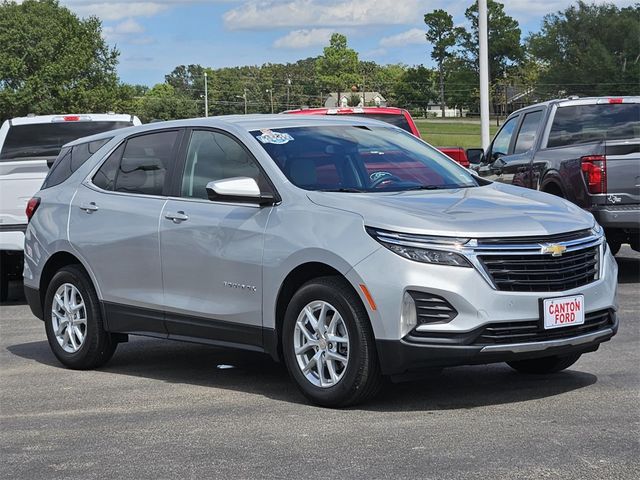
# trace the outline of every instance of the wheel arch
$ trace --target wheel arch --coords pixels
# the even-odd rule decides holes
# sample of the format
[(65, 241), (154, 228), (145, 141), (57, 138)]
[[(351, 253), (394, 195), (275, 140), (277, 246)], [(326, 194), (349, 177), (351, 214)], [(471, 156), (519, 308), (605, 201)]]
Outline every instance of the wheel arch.
[(39, 280), (39, 292), (40, 304), (44, 309), (44, 301), (49, 284), (57, 271), (66, 266), (75, 265), (81, 268), (92, 282), (100, 299), (100, 296), (96, 284), (93, 277), (82, 261), (75, 255), (68, 251), (58, 251), (48, 258), (41, 272)]
[(349, 286), (362, 305), (368, 315), (369, 324), (371, 325), (371, 319), (367, 308), (362, 299), (361, 295), (349, 279), (336, 268), (326, 263), (318, 261), (310, 261), (299, 265), (294, 268), (287, 274), (279, 288), (275, 304), (275, 328), (273, 337), (265, 346), (267, 351), (276, 359), (282, 359), (282, 327), (287, 307), (291, 299), (295, 293), (302, 285), (315, 278), (330, 276), (339, 277)]
[(560, 176), (558, 172), (552, 171), (548, 171), (545, 175), (540, 185), (540, 191), (558, 196), (562, 198), (567, 198), (566, 193), (566, 189)]

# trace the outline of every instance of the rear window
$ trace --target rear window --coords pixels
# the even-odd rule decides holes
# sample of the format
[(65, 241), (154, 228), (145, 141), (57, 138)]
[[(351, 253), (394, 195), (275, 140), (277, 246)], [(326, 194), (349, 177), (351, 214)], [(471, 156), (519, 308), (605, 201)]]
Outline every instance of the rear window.
[(364, 117), (370, 119), (382, 121), (398, 127), (412, 134), (411, 128), (407, 120), (404, 115), (388, 114), (380, 114), (358, 113), (349, 114), (345, 114), (343, 115), (354, 116), (359, 116)]
[(0, 161), (8, 161), (34, 159), (41, 157), (56, 157), (63, 145), (82, 137), (133, 125), (133, 122), (115, 121), (81, 121), (79, 122), (61, 122), (20, 125), (10, 127), (0, 153)]
[(558, 108), (555, 115), (547, 144), (549, 148), (607, 140), (629, 139), (640, 137), (640, 104), (597, 104), (595, 105), (581, 105), (562, 107)]

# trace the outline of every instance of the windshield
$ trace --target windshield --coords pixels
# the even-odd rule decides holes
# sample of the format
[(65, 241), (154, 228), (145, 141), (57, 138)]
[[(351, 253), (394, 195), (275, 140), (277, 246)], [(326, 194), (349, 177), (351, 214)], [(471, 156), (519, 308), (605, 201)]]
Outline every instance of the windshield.
[(438, 151), (404, 131), (387, 127), (341, 126), (316, 126), (254, 131), (252, 133), (290, 181), (298, 187), (309, 190), (360, 192), (403, 191), (408, 190), (461, 188), (478, 186), (477, 181), (469, 172)]
[(47, 157), (56, 157), (63, 145), (79, 138), (132, 125), (129, 121), (81, 121), (79, 122), (59, 122), (19, 125), (12, 126), (8, 131), (5, 141), (0, 152), (0, 161), (10, 161), (28, 158)]

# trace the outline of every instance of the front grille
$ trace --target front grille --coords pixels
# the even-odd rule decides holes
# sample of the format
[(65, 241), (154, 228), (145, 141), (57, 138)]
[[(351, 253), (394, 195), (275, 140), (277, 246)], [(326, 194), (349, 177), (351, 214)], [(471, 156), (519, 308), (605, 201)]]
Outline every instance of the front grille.
[(495, 245), (515, 245), (545, 243), (555, 243), (582, 239), (590, 236), (591, 232), (589, 229), (544, 236), (542, 237), (510, 237), (493, 239), (495, 238), (486, 238), (478, 239), (478, 246)]
[(408, 291), (416, 305), (418, 325), (432, 323), (443, 323), (448, 322), (457, 316), (458, 312), (443, 298), (433, 294), (415, 291)]
[(599, 259), (599, 246), (593, 246), (588, 248), (563, 254), (560, 258), (547, 254), (499, 255), (483, 255), (479, 258), (498, 290), (507, 291), (532, 292), (552, 292), (570, 290), (590, 283), (598, 279)]
[(585, 317), (585, 323), (581, 325), (566, 327), (562, 327), (550, 330), (544, 330), (539, 321), (533, 321), (498, 323), (492, 323), (485, 326), (474, 342), (475, 345), (486, 345), (519, 343), (545, 341), (570, 337), (589, 333), (597, 331), (609, 326), (613, 326), (613, 317), (609, 310), (588, 313)]

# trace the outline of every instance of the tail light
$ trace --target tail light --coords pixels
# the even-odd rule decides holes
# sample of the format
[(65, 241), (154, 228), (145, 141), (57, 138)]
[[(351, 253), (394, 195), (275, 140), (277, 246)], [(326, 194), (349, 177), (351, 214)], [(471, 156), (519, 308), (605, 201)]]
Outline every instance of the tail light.
[(27, 218), (28, 221), (30, 221), (34, 214), (40, 204), (40, 198), (38, 197), (32, 197), (28, 202), (26, 207), (26, 211), (25, 211)]
[(581, 169), (584, 174), (589, 193), (594, 194), (603, 194), (607, 193), (606, 161), (606, 157), (603, 155), (593, 155), (581, 157)]

